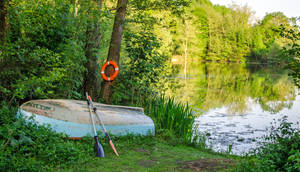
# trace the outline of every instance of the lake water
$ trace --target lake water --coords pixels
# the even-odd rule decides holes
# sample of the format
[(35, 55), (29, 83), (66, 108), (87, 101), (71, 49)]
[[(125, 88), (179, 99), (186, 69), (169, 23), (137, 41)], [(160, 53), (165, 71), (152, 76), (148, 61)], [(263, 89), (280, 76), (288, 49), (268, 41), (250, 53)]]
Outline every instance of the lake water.
[(287, 116), (289, 122), (293, 122), (295, 127), (299, 127), (300, 117), (300, 91), (293, 84), (286, 71), (278, 67), (269, 67), (258, 65), (245, 65), (233, 63), (224, 64), (216, 63), (201, 63), (188, 66), (184, 75), (183, 65), (176, 65), (178, 73), (173, 76), (170, 80), (166, 94), (174, 96), (180, 101), (187, 102), (193, 106), (197, 116), (195, 124), (197, 133), (205, 133), (207, 136), (207, 144), (216, 151), (226, 152), (231, 144), (231, 153), (241, 155), (248, 152), (259, 145), (260, 138), (268, 133), (267, 129), (271, 127), (271, 121), (282, 119), (283, 116)]

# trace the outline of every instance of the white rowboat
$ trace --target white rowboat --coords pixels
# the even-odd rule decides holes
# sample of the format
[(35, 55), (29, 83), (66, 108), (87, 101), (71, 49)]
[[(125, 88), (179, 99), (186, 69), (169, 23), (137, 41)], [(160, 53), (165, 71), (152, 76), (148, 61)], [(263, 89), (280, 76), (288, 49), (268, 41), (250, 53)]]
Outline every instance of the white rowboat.
[[(21, 106), (19, 112), (26, 117), (34, 117), (35, 121), (39, 124), (49, 124), (55, 131), (60, 132), (67, 134), (70, 138), (79, 138), (84, 136), (89, 135), (93, 136), (93, 130), (89, 113), (89, 110), (86, 101), (71, 100), (55, 99), (47, 99), (43, 100), (32, 100), (25, 103)], [(119, 136), (122, 135), (132, 134), (137, 135), (143, 135), (154, 134), (155, 130), (154, 124), (151, 118), (145, 115), (142, 108), (122, 106), (109, 105), (97, 103), (93, 103), (96, 107), (107, 130), (110, 134)], [(96, 120), (97, 129), (102, 130), (100, 126), (100, 122)], [(93, 119), (97, 119), (96, 117)]]

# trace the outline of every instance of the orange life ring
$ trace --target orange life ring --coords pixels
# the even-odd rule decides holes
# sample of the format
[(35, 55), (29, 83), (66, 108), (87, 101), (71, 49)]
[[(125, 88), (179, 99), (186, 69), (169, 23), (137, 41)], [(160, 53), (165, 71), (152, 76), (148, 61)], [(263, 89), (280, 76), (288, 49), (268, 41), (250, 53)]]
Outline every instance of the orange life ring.
[[(117, 66), (116, 62), (113, 61), (109, 61), (107, 62), (102, 66), (101, 71), (102, 78), (107, 81), (113, 81), (117, 76), (119, 71), (118, 64)], [(112, 76), (108, 77), (105, 75), (105, 71), (106, 67), (110, 66), (108, 65), (112, 65), (113, 66), (115, 71)]]

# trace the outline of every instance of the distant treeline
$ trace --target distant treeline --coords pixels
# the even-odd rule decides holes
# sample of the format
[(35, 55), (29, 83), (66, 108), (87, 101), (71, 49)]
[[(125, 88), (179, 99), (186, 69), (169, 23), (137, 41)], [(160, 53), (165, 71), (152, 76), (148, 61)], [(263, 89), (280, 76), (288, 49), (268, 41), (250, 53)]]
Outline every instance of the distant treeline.
[(291, 43), (290, 39), (282, 35), (282, 30), (294, 28), (298, 30), (296, 23), (296, 18), (289, 18), (280, 12), (276, 12), (268, 14), (260, 21), (258, 20), (254, 20), (254, 13), (249, 7), (245, 6), (242, 7), (234, 4), (229, 7), (214, 5), (208, 0), (198, 0), (193, 2), (191, 6), (187, 10), (184, 16), (177, 21), (182, 23), (174, 33), (174, 45), (175, 43), (174, 53), (180, 55), (184, 54), (185, 47), (190, 57), (191, 58), (204, 60), (221, 61), (232, 61), (243, 62), (247, 61), (264, 62), (277, 62), (279, 57), (282, 56), (282, 49), (290, 43)]

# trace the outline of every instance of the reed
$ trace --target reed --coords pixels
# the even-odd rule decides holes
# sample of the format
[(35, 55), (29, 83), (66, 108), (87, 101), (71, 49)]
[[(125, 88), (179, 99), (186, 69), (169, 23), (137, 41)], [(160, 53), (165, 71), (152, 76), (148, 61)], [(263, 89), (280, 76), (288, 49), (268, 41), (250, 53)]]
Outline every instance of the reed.
[(183, 104), (179, 102), (176, 102), (174, 98), (167, 97), (163, 96), (156, 96), (150, 98), (146, 100), (144, 107), (145, 111), (145, 113), (153, 119), (155, 124), (156, 130), (156, 131), (167, 130), (171, 131), (177, 137), (182, 140), (186, 143), (191, 143), (193, 134), (192, 128), (194, 123), (195, 117), (193, 114), (192, 109), (188, 104)]

